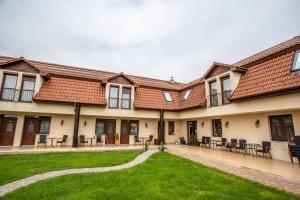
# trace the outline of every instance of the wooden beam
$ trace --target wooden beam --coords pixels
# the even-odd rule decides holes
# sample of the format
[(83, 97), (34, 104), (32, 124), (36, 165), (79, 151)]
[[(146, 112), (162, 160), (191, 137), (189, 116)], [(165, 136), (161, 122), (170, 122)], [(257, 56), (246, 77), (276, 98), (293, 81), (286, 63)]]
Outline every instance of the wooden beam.
[(161, 140), (164, 144), (165, 143), (164, 130), (164, 110), (161, 109), (160, 112), (160, 125), (159, 140), (161, 144)]
[(77, 147), (78, 145), (78, 134), (79, 126), (80, 114), (80, 110), (81, 106), (77, 104), (75, 104), (75, 116), (74, 125), (73, 140), (72, 147)]

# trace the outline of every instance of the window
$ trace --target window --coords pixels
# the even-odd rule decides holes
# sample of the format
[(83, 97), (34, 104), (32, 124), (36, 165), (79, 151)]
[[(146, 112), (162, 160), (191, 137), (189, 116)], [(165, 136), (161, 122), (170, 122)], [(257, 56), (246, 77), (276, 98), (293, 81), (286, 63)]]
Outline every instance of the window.
[(292, 115), (280, 115), (278, 116), (269, 116), (270, 125), (271, 133), (272, 140), (282, 141), (286, 141), (294, 137), (294, 128), (293, 124)]
[(170, 135), (174, 135), (175, 131), (174, 126), (174, 121), (169, 121), (168, 124), (168, 134)]
[(1, 98), (4, 100), (13, 101), (15, 97), (16, 88), (17, 82), (17, 75), (5, 74), (4, 79), (3, 85), (2, 87)]
[(230, 103), (229, 98), (231, 94), (230, 78), (229, 76), (221, 79), (222, 85), (222, 102), (223, 104), (227, 104)]
[(103, 135), (104, 133), (104, 125), (105, 127), (104, 121), (96, 120), (96, 125), (95, 134), (98, 134)]
[(50, 117), (41, 117), (40, 132), (40, 134), (49, 134), (50, 131), (51, 119)]
[(33, 77), (30, 77), (24, 76), (22, 82), (22, 88), (21, 92), (20, 101), (32, 101), (33, 93), (34, 95), (35, 79), (37, 78)]
[(130, 134), (133, 135), (138, 135), (138, 126), (139, 122), (137, 121), (130, 121)]
[(218, 96), (217, 85), (217, 81), (213, 81), (209, 83), (210, 93), (210, 105), (213, 106), (218, 106)]
[(295, 56), (293, 66), (292, 71), (299, 71), (300, 69), (300, 50), (298, 50), (295, 54)]
[(118, 104), (119, 92), (119, 87), (115, 86), (110, 86), (109, 97), (109, 107), (112, 108), (118, 108)]
[(166, 101), (168, 102), (172, 102), (173, 100), (169, 92), (170, 91), (163, 91), (164, 96)]
[(122, 97), (121, 108), (126, 109), (130, 109), (131, 103), (131, 88), (127, 88), (123, 87), (122, 92)]
[(192, 90), (193, 89), (188, 89), (190, 90), (186, 90), (184, 95), (182, 99), (182, 101), (183, 101), (187, 100)]
[(221, 119), (213, 119), (212, 121), (213, 137), (222, 137), (222, 128)]

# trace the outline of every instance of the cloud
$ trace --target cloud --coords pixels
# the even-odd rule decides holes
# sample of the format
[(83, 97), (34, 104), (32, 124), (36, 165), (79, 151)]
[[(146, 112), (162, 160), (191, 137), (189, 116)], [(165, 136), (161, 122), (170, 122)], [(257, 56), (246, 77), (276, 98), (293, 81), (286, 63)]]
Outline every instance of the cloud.
[(105, 1), (61, 0), (52, 0), (44, 1), (34, 0), (24, 1), (12, 0), (2, 1), (0, 3), (0, 54), (15, 56), (23, 56), (27, 58), (80, 66), (87, 66), (102, 70), (113, 71), (164, 79), (174, 76), (177, 81), (187, 82), (197, 78), (203, 74), (213, 61), (231, 63), (292, 37), (300, 33), (300, 18), (299, 14), (300, 2), (296, 0), (243, 1), (233, 0), (224, 1), (210, 0), (205, 1), (195, 0), (109, 0)]

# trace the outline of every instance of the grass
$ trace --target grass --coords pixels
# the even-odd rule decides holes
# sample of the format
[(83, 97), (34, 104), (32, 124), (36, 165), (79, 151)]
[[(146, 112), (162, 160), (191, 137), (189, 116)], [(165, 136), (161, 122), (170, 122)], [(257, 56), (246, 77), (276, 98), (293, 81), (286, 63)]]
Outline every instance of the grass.
[(146, 162), (132, 168), (120, 171), (62, 176), (38, 182), (10, 193), (0, 199), (65, 199), (69, 200), (78, 199), (143, 199), (198, 199), (205, 200), (216, 199), (220, 200), (231, 199), (248, 200), (263, 199), (283, 200), (290, 199), (300, 199), (300, 197), (269, 187), (222, 172), (167, 153), (157, 153), (149, 158)]
[(114, 151), (112, 152), (74, 152), (54, 153), (32, 154), (1, 155), (0, 156), (0, 185), (22, 178), (45, 172), (63, 169), (75, 168), (94, 167), (110, 166), (117, 165), (128, 162), (134, 159), (142, 151)]

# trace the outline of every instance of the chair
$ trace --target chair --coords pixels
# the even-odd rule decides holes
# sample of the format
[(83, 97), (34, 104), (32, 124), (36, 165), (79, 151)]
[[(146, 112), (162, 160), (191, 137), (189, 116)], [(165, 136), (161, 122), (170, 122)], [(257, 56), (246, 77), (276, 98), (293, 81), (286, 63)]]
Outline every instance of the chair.
[(238, 144), (239, 145), (235, 147), (236, 151), (237, 149), (239, 153), (241, 150), (242, 150), (245, 155), (246, 151), (246, 140), (242, 139), (240, 139)]
[(102, 139), (102, 135), (100, 134), (96, 134), (96, 145), (100, 143), (101, 145), (103, 143)]
[(84, 144), (84, 145), (88, 144), (88, 140), (86, 140), (84, 135), (80, 135), (79, 138), (79, 142), (80, 144)]
[(184, 144), (182, 145), (186, 144), (186, 142), (184, 138), (185, 137), (179, 137), (180, 143), (180, 144)]
[(56, 147), (58, 143), (61, 144), (62, 147), (64, 143), (66, 145), (67, 138), (68, 136), (67, 135), (63, 135), (63, 137), (62, 138), (58, 138), (56, 142)]
[(210, 144), (210, 137), (202, 136), (202, 138), (199, 142), (200, 148), (201, 146), (202, 145), (206, 146)]
[(296, 145), (300, 145), (300, 136), (294, 136), (294, 141)]
[(288, 144), (289, 152), (290, 159), (293, 165), (293, 157), (297, 157), (299, 163), (300, 165), (300, 145), (294, 144)]
[(232, 151), (232, 149), (236, 148), (237, 144), (237, 139), (231, 139), (231, 142), (226, 145), (226, 148), (230, 151)]
[(226, 148), (226, 144), (227, 140), (226, 138), (222, 138), (221, 141), (221, 143), (217, 143), (216, 146), (217, 148), (221, 148), (222, 151), (224, 146), (225, 149)]
[(262, 156), (267, 158), (268, 153), (270, 157), (272, 160), (271, 151), (270, 153), (271, 147), (271, 142), (267, 141), (262, 141), (262, 148), (260, 149), (256, 149), (256, 155), (257, 157), (258, 153), (262, 153)]
[(45, 134), (41, 135), (40, 134), (39, 139), (37, 143), (39, 145), (44, 145), (46, 148), (47, 140), (47, 135), (43, 135)]
[(141, 144), (142, 142), (136, 134), (134, 137), (134, 141), (135, 145), (136, 143)]
[(148, 140), (147, 138), (146, 141), (146, 143), (147, 141), (150, 145), (153, 139), (153, 135), (150, 135)]

